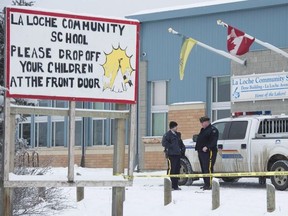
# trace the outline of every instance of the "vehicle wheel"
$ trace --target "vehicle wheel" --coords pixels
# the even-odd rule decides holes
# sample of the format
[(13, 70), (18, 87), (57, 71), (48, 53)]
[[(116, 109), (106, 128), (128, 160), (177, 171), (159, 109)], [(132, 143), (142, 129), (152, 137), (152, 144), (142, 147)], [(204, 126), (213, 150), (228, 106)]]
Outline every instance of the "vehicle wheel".
[(223, 177), (222, 180), (225, 182), (230, 182), (231, 183), (238, 182), (240, 178), (227, 177)]
[[(180, 161), (180, 174), (192, 174), (193, 172), (190, 162), (185, 158), (181, 158)], [(180, 178), (178, 182), (179, 185), (191, 185), (193, 181), (193, 179), (191, 178)]]
[[(288, 185), (288, 176), (271, 176), (271, 181), (273, 185), (274, 185), (277, 190), (283, 190), (287, 189)], [(278, 172), (284, 171), (288, 171), (288, 161), (286, 160), (279, 160), (274, 163), (271, 168), (271, 171), (280, 171)]]

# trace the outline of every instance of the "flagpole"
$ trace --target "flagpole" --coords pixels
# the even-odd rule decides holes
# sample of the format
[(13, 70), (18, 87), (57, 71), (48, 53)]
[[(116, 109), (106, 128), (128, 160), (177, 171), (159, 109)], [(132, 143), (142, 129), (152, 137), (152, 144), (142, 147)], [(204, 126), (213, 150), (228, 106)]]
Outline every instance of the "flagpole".
[[(194, 39), (198, 45), (211, 51), (223, 56), (232, 60), (240, 64), (245, 65), (246, 65), (246, 60), (242, 60), (238, 58), (235, 56), (231, 55), (231, 54), (221, 50), (216, 49), (203, 43), (199, 41)], [(187, 38), (187, 37), (174, 30), (171, 27), (170, 29), (169, 27), (168, 32), (173, 34), (176, 35)]]
[[(256, 38), (255, 38), (254, 43), (255, 42), (275, 52), (282, 55), (287, 58), (288, 58), (288, 53), (285, 52), (277, 47), (274, 46), (266, 42), (264, 42)], [(228, 26), (229, 25), (224, 22), (220, 20), (217, 20), (217, 24), (227, 28)], [(250, 35), (246, 33), (245, 34), (244, 36), (250, 38), (254, 38)]]

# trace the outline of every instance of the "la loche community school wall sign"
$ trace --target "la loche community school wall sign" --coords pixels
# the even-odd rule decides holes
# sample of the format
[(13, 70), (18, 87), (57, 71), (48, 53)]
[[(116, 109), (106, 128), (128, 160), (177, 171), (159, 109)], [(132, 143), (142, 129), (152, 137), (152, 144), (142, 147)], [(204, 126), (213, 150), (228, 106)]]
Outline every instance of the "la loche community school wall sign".
[(6, 86), (8, 90), (6, 94), (7, 97), (15, 97), (41, 99), (46, 99), (125, 103), (136, 103), (138, 67), (139, 35), (140, 25), (138, 21), (125, 19), (116, 19), (101, 17), (95, 17), (39, 10), (25, 9), (17, 7), (6, 7)]

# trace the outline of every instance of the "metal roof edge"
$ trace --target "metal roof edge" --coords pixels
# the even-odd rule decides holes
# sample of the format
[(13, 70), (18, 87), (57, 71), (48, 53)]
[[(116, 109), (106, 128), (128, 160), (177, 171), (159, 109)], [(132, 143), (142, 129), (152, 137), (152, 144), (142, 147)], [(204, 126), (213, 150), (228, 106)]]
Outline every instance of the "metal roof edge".
[(136, 19), (142, 22), (147, 22), (152, 21), (169, 19), (186, 17), (190, 16), (197, 16), (210, 14), (222, 12), (227, 12), (241, 10), (270, 7), (274, 7), (282, 5), (288, 5), (288, 1), (286, 0), (248, 0), (244, 1), (239, 1), (223, 3), (219, 4), (202, 6), (194, 8), (192, 4), (191, 7), (187, 6), (187, 8), (183, 8), (175, 7), (175, 9), (169, 8), (165, 9), (165, 8), (160, 9), (149, 12), (136, 14), (125, 16), (125, 18)]

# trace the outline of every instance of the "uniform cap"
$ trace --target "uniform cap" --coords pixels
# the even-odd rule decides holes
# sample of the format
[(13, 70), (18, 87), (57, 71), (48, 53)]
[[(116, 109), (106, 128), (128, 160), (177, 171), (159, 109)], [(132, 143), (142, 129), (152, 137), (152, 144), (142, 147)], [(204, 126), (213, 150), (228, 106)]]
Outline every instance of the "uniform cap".
[(169, 128), (171, 129), (177, 127), (178, 126), (177, 122), (173, 121), (172, 120), (169, 124)]
[(206, 116), (204, 116), (202, 117), (198, 120), (202, 123), (206, 121), (210, 121), (210, 118)]

